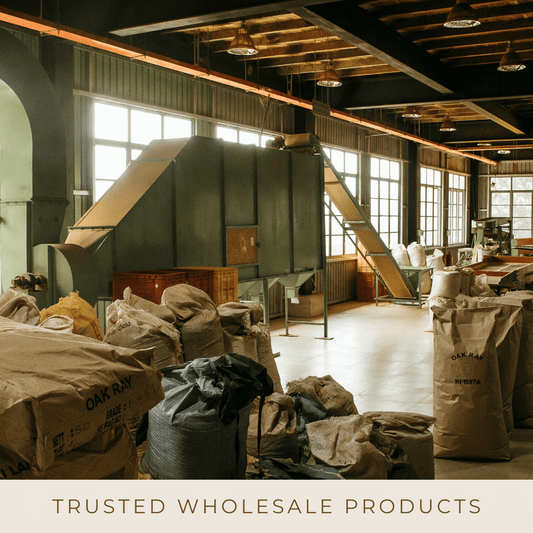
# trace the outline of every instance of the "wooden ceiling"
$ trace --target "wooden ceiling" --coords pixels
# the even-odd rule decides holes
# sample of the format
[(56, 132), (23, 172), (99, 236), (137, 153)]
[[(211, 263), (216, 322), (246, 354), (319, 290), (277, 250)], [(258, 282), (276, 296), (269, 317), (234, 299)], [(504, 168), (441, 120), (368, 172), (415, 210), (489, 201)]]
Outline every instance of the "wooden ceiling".
[[(215, 70), (254, 81), (305, 99), (325, 102), (335, 109), (382, 122), (436, 141), (471, 149), (479, 142), (531, 146), (533, 138), (533, 0), (473, 0), (469, 2), (481, 24), (470, 28), (445, 28), (444, 23), (456, 0), (279, 0), (275, 1), (255, 0), (196, 0), (192, 2), (129, 0), (43, 0), (39, 16), (82, 30), (116, 39)], [(257, 55), (247, 58), (232, 56), (226, 52), (239, 28), (244, 25), (259, 51)], [(499, 72), (497, 68), (510, 40), (528, 68), (518, 72)], [(343, 83), (339, 88), (317, 89), (316, 81), (330, 61)], [(16, 0), (1, 4), (34, 15), (36, 2)], [(457, 132), (442, 133), (439, 126), (447, 115), (456, 124)], [(406, 106), (416, 106), (422, 115), (419, 119), (402, 118)]]

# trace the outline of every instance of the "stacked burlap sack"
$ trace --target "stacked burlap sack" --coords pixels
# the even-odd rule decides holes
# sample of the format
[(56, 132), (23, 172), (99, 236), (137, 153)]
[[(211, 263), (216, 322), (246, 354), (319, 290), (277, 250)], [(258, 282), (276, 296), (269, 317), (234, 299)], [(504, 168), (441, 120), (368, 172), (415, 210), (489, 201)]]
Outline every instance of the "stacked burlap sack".
[(489, 460), (510, 460), (509, 442), (514, 427), (533, 427), (533, 340), (530, 325), (533, 318), (533, 295), (510, 292), (503, 297), (470, 297), (461, 295), (456, 298), (454, 306), (446, 309), (436, 306), (431, 307), (434, 314), (434, 414), (437, 419), (434, 430), (435, 457)]
[(0, 473), (2, 477), (37, 479), (101, 478), (111, 476), (137, 477), (135, 449), (130, 433), (125, 428), (127, 421), (145, 413), (163, 398), (160, 375), (153, 365), (153, 350), (133, 350), (111, 346), (94, 338), (19, 323), (10, 319), (0, 318), (0, 438)]
[[(371, 479), (416, 478), (421, 477), (410, 462), (410, 458), (397, 441), (383, 430), (383, 421), (358, 414), (352, 395), (330, 376), (320, 377), (311, 376), (288, 383), (287, 394), (277, 394), (267, 397), (261, 412), (257, 400), (252, 407), (247, 442), (247, 452), (257, 462), (249, 461), (249, 474), (252, 478), (303, 479)], [(424, 456), (432, 455), (434, 442), (426, 440), (432, 418), (414, 414), (402, 414), (410, 417), (411, 427), (404, 423), (405, 438), (424, 433), (425, 440), (418, 448), (410, 446), (414, 459), (425, 446)], [(419, 467), (420, 474), (429, 477), (427, 471), (430, 465), (424, 464), (426, 471)]]

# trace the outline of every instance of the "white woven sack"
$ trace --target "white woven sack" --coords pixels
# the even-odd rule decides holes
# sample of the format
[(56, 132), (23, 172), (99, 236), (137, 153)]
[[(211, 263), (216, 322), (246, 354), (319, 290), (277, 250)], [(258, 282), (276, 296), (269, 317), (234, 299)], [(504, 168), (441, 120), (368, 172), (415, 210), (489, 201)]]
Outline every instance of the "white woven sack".
[(411, 266), (411, 263), (407, 249), (404, 244), (398, 244), (391, 252), (398, 265), (403, 266)]
[(426, 257), (425, 250), (424, 246), (418, 243), (414, 242), (407, 247), (408, 254), (412, 266), (419, 267), (426, 266)]

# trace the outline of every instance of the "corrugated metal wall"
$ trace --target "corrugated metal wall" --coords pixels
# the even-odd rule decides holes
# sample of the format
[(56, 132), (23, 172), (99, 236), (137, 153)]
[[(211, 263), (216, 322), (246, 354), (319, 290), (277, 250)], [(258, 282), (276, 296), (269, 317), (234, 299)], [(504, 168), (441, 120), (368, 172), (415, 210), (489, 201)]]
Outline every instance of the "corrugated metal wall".
[(258, 95), (246, 93), (239, 90), (218, 86), (209, 82), (154, 67), (142, 65), (134, 62), (102, 53), (75, 47), (75, 68), (74, 77), (75, 89), (93, 94), (189, 114), (213, 120), (255, 128), (262, 128), (266, 131), (285, 133), (294, 131), (294, 119), (292, 110), (287, 105), (268, 100)]

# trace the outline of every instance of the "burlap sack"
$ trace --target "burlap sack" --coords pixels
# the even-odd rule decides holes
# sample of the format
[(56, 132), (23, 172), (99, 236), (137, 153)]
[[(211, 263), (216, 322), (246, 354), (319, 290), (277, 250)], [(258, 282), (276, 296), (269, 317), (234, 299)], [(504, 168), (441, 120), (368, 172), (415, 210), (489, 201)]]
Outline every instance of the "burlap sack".
[(225, 352), (230, 353), (236, 353), (250, 358), (257, 362), (259, 362), (257, 351), (257, 338), (250, 335), (233, 335), (227, 332), (227, 330), (223, 330)]
[(433, 435), (435, 457), (492, 460), (510, 460), (509, 440), (504, 419), (495, 332), (498, 318), (502, 312), (501, 307), (462, 309), (444, 309), (434, 306), (434, 328), (433, 413), (436, 419)]
[(316, 401), (323, 406), (328, 416), (345, 416), (359, 413), (354, 403), (353, 395), (338, 383), (329, 375), (323, 377), (309, 376), (301, 380), (296, 380), (292, 381), (287, 384), (287, 394), (305, 394)]
[(430, 429), (437, 419), (433, 417), (417, 413), (403, 412), (374, 411), (364, 413), (363, 416), (373, 421), (384, 434), (394, 439), (407, 455), (419, 479), (435, 479), (435, 474), (433, 447), (433, 436)]
[(503, 298), (509, 298), (520, 301), (523, 306), (523, 314), (524, 318), (523, 322), (519, 353), (513, 395), (513, 403), (512, 405), (515, 427), (529, 428), (533, 428), (533, 292), (527, 291), (512, 291), (505, 294)]
[(131, 288), (127, 287), (123, 294), (124, 302), (134, 308), (143, 310), (164, 321), (171, 323), (175, 322), (175, 317), (172, 311), (162, 304), (157, 304), (133, 294)]
[(218, 309), (221, 318), (224, 315), (228, 316), (231, 315), (232, 310), (237, 311), (247, 310), (250, 314), (251, 324), (254, 325), (258, 324), (263, 321), (263, 308), (260, 303), (250, 302), (228, 302), (220, 305)]
[[(261, 457), (287, 458), (298, 461), (297, 418), (294, 409), (294, 399), (285, 394), (275, 393), (266, 398), (261, 414)], [(258, 433), (259, 399), (255, 400), (250, 414), (247, 438), (247, 454), (259, 458), (257, 447)]]
[(176, 318), (176, 325), (180, 332), (182, 348), (185, 361), (191, 361), (198, 358), (210, 358), (225, 354), (223, 335), (220, 319), (216, 306), (207, 294), (200, 289), (186, 284), (179, 284), (163, 290), (162, 303), (173, 312)]
[(103, 342), (78, 335), (52, 331), (44, 328), (19, 324), (4, 318), (0, 319), (0, 445), (20, 456), (35, 469), (46, 470), (55, 459), (88, 442), (104, 432), (124, 423), (129, 419), (143, 414), (159, 402), (164, 396), (159, 373), (153, 366), (153, 350), (140, 351), (111, 346)]
[(10, 288), (4, 294), (0, 296), (0, 317), (4, 317), (24, 324), (37, 325), (40, 320), (40, 316), (35, 297), (29, 295), (23, 292), (14, 290)]
[(336, 468), (345, 479), (387, 479), (389, 468), (389, 462), (386, 456), (373, 445), (369, 441), (373, 425), (372, 421), (360, 415), (355, 414), (350, 416), (334, 417), (307, 424), (306, 428), (308, 433), (311, 452), (317, 463)]
[(179, 331), (167, 322), (143, 310), (134, 308), (122, 301), (114, 302), (117, 319), (114, 324), (107, 324), (104, 342), (116, 346), (137, 349), (154, 348), (154, 363), (156, 368), (160, 370), (169, 366), (180, 364), (184, 362), (180, 340)]
[(259, 323), (252, 326), (250, 335), (255, 339), (256, 343), (257, 354), (258, 362), (266, 368), (268, 374), (272, 380), (274, 385), (274, 392), (283, 393), (280, 376), (272, 349), (269, 326), (263, 323)]
[(507, 431), (510, 435), (514, 428), (513, 405), (513, 395), (520, 348), (523, 320), (523, 306), (520, 301), (509, 298), (486, 298), (474, 297), (472, 298), (463, 298), (457, 302), (458, 307), (468, 308), (501, 306), (502, 312), (497, 321), (496, 327), (494, 332), (498, 357), (499, 375), (503, 406), (503, 413)]
[(88, 302), (79, 297), (78, 292), (71, 292), (68, 297), (60, 298), (58, 303), (50, 307), (40, 311), (40, 320), (43, 321), (50, 316), (59, 315), (68, 316), (74, 320), (74, 329), (77, 334), (84, 336), (102, 340), (103, 336), (100, 326), (98, 318), (94, 309)]

